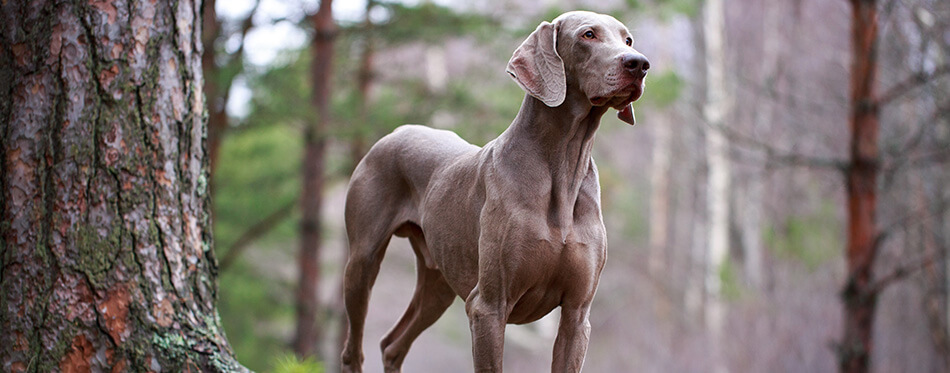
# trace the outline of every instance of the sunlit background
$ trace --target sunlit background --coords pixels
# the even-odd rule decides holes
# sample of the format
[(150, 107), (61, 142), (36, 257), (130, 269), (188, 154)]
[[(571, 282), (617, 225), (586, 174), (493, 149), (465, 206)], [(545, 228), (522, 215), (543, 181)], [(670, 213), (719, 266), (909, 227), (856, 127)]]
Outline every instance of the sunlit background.
[[(597, 134), (594, 154), (600, 173), (610, 254), (591, 313), (591, 341), (585, 365), (586, 372), (696, 372), (721, 367), (734, 372), (822, 372), (835, 370), (842, 351), (842, 289), (845, 283), (845, 183), (840, 165), (848, 158), (851, 7), (845, 0), (726, 0), (720, 50), (709, 50), (703, 0), (525, 1), (506, 0), (374, 1), (367, 18), (367, 1), (335, 0), (332, 11), (339, 30), (335, 42), (323, 209), (319, 325), (323, 331), (317, 360), (330, 371), (337, 370), (342, 306), (340, 281), (346, 247), (342, 208), (348, 175), (365, 148), (400, 124), (419, 123), (452, 130), (479, 146), (503, 132), (518, 111), (523, 93), (504, 71), (510, 54), (538, 24), (568, 10), (585, 9), (611, 14), (631, 28), (637, 48), (652, 61), (643, 99), (635, 103), (638, 125), (631, 127), (608, 112)], [(304, 129), (317, 117), (311, 102), (310, 41), (314, 33), (308, 16), (316, 12), (318, 1), (220, 0), (214, 5), (220, 26), (211, 46), (214, 64), (205, 66), (205, 78), (220, 89), (208, 91), (209, 119), (224, 118), (213, 166), (214, 235), (220, 268), (219, 299), (222, 322), (239, 361), (255, 371), (272, 371), (293, 352), (300, 196)], [(914, 84), (881, 107), (880, 136), (883, 169), (878, 190), (878, 225), (883, 233), (874, 268), (883, 282), (874, 329), (873, 370), (883, 372), (948, 372), (948, 259), (950, 206), (950, 82), (945, 71), (950, 53), (950, 3), (939, 0), (880, 1), (879, 93), (909, 80)], [(364, 348), (367, 372), (382, 372), (378, 343), (406, 308), (415, 285), (415, 259), (406, 241), (393, 239), (372, 296)], [(459, 301), (414, 343), (403, 368), (409, 372), (471, 371), (471, 343), (463, 302)], [(535, 324), (507, 327), (504, 365), (508, 372), (548, 371), (558, 316), (556, 312)], [(722, 137), (729, 189), (713, 194), (708, 185), (712, 161), (709, 136)], [(711, 271), (709, 232), (719, 226), (727, 231), (726, 258)], [(711, 124), (704, 112), (714, 87), (720, 87), (726, 99), (713, 102), (726, 112), (721, 124)], [(708, 72), (716, 52), (724, 62), (724, 80), (711, 83)], [(724, 221), (709, 211), (714, 198), (730, 210)], [(710, 309), (722, 309), (722, 328), (710, 327)]]

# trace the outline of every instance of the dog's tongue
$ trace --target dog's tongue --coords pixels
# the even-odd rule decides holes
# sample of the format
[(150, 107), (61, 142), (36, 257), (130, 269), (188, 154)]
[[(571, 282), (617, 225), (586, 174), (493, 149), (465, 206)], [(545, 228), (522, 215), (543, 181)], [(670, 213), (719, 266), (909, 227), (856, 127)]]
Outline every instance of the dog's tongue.
[(631, 125), (635, 125), (635, 118), (634, 111), (631, 104), (629, 104), (623, 108), (625, 109), (618, 111), (618, 118), (623, 121)]

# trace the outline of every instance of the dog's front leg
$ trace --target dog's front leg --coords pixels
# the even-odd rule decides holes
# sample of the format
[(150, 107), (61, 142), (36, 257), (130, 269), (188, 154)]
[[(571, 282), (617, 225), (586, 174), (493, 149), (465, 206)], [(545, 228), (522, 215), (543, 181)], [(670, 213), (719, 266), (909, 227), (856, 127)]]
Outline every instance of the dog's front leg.
[(583, 365), (587, 350), (590, 332), (589, 313), (590, 305), (578, 307), (562, 306), (558, 333), (555, 342), (552, 366), (552, 373), (571, 372), (580, 372)]
[(477, 285), (466, 301), (466, 310), (470, 323), (472, 338), (474, 364), (475, 372), (502, 372), (502, 367), (506, 318), (504, 303), (493, 297), (487, 297), (479, 292)]

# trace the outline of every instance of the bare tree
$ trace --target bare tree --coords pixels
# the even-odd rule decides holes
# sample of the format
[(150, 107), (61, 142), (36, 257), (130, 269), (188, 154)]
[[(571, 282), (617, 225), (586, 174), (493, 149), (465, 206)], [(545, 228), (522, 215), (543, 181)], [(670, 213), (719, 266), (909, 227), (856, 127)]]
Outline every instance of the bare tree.
[[(722, 334), (726, 306), (722, 298), (721, 272), (728, 258), (729, 242), (729, 210), (731, 169), (728, 152), (729, 143), (727, 138), (720, 129), (724, 127), (726, 116), (730, 109), (731, 104), (725, 81), (725, 60), (724, 39), (725, 33), (723, 0), (706, 0), (704, 7), (704, 42), (706, 47), (707, 83), (707, 96), (703, 111), (708, 128), (705, 135), (708, 167), (707, 212), (708, 216), (706, 269), (705, 284), (707, 303), (705, 309), (705, 321), (714, 345), (719, 346), (718, 341)], [(721, 351), (716, 351), (716, 370), (724, 370)]]
[(852, 0), (852, 47), (849, 126), (851, 130), (849, 163), (846, 169), (847, 215), (847, 239), (846, 248), (847, 278), (842, 294), (844, 305), (844, 327), (842, 340), (839, 346), (839, 367), (842, 372), (866, 372), (869, 368), (869, 359), (872, 343), (873, 322), (878, 296), (872, 287), (874, 261), (877, 251), (876, 202), (877, 198), (879, 111), (875, 89), (877, 74), (876, 46), (878, 29), (877, 2), (873, 0)]
[(216, 268), (209, 214), (208, 158), (204, 145), (200, 6), (195, 1), (153, 2), (132, 0), (89, 2), (15, 1), (2, 3), (0, 51), (0, 151), (4, 155), (0, 167), (0, 269), (0, 346), (0, 363), (5, 371), (244, 371), (235, 360), (223, 333), (216, 310)]
[[(775, 93), (781, 74), (783, 61), (779, 58), (782, 44), (780, 26), (784, 8), (781, 2), (765, 6), (762, 24), (762, 47), (761, 70), (759, 80), (765, 89), (764, 94), (757, 95), (760, 99), (753, 105), (754, 115), (751, 131), (755, 133), (766, 132), (776, 117)], [(761, 289), (765, 280), (763, 264), (764, 249), (761, 238), (763, 227), (764, 182), (755, 178), (749, 178), (740, 186), (741, 190), (736, 198), (736, 209), (742, 212), (736, 219), (739, 227), (745, 276), (749, 285), (755, 289)], [(753, 173), (765, 169), (764, 157), (756, 156), (745, 160), (753, 167)]]

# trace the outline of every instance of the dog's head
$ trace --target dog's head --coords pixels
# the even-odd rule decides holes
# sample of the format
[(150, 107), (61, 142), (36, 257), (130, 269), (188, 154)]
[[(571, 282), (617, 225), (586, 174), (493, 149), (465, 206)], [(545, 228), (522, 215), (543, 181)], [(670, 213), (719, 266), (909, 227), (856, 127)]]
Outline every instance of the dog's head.
[(558, 107), (564, 102), (568, 89), (580, 90), (592, 106), (607, 106), (619, 110), (618, 117), (631, 124), (635, 123), (631, 103), (642, 95), (645, 77), (650, 66), (646, 57), (633, 48), (633, 38), (625, 26), (612, 16), (583, 11), (575, 11), (563, 14), (550, 23), (542, 22), (514, 53), (508, 64), (507, 71), (526, 92), (551, 107)]

